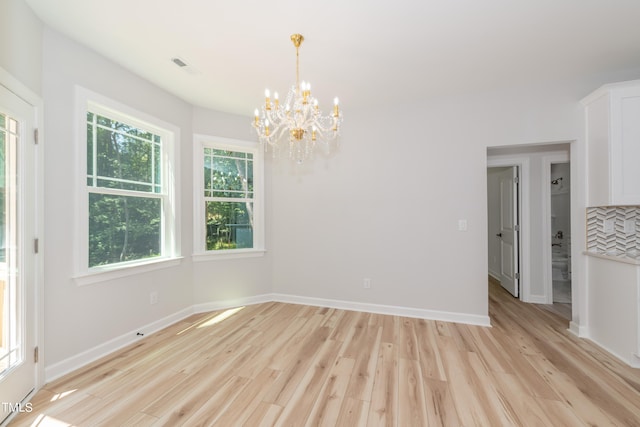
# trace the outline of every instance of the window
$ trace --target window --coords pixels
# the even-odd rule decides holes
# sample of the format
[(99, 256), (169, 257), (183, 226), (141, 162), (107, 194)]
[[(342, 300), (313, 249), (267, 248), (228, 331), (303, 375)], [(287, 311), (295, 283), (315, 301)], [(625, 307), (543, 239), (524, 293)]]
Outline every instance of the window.
[(240, 254), (261, 251), (263, 246), (262, 240), (262, 152), (256, 148), (256, 144), (219, 138), (208, 139), (202, 136), (197, 152), (197, 162), (200, 172), (195, 179), (201, 184), (197, 187), (202, 205), (197, 207), (196, 222), (198, 229), (196, 241), (196, 252), (212, 254), (218, 253), (231, 254)]
[(87, 107), (81, 113), (85, 118), (83, 145), (84, 171), (81, 210), (85, 215), (80, 222), (82, 239), (81, 270), (90, 273), (141, 264), (174, 257), (176, 253), (174, 233), (175, 225), (173, 190), (175, 184), (171, 172), (175, 170), (173, 143), (177, 132), (160, 126), (157, 120), (151, 118), (139, 119), (143, 114), (123, 106), (113, 107), (111, 101), (98, 102), (88, 98), (81, 103)]

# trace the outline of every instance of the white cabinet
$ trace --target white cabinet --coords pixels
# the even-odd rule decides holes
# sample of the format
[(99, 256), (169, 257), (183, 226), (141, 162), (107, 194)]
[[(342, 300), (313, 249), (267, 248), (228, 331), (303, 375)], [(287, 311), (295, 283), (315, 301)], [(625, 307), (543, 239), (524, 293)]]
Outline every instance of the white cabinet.
[(640, 205), (640, 80), (627, 82), (605, 85), (582, 100), (586, 116), (586, 129), (588, 180), (588, 206), (623, 205)]
[(592, 255), (587, 258), (587, 269), (589, 280), (587, 301), (589, 306), (588, 337), (599, 345), (615, 355), (634, 368), (640, 368), (640, 316), (640, 306), (638, 298), (640, 294), (640, 267), (635, 261), (623, 262)]

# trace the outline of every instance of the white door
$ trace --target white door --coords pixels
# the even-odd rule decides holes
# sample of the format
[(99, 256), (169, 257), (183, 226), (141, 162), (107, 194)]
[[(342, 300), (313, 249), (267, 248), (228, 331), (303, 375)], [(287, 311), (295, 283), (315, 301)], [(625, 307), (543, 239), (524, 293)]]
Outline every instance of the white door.
[(36, 380), (35, 343), (35, 257), (34, 253), (36, 209), (35, 177), (34, 108), (0, 84), (0, 311), (0, 423), (13, 412), (26, 409), (19, 403), (34, 389)]
[(497, 234), (500, 239), (500, 252), (501, 262), (500, 281), (501, 285), (515, 297), (519, 297), (519, 237), (518, 214), (518, 186), (517, 167), (511, 167), (499, 174), (500, 200), (500, 232)]

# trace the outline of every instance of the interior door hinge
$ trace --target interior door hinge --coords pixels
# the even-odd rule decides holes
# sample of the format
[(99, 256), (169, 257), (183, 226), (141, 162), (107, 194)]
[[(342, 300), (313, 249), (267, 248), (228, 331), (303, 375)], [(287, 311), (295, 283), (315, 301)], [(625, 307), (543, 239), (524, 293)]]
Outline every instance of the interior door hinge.
[(34, 349), (34, 363), (38, 363), (39, 357), (39, 348), (37, 345)]
[(39, 250), (39, 240), (40, 239), (36, 238), (34, 240), (34, 253), (37, 254), (38, 254)]
[(515, 177), (514, 178), (514, 183), (517, 184), (519, 183), (519, 177), (517, 176)]
[(520, 225), (516, 224), (514, 227), (515, 232), (516, 231), (520, 231)]
[(34, 130), (34, 143), (37, 145), (39, 142), (39, 131), (36, 127)]
[(515, 279), (518, 280), (520, 279), (520, 273), (515, 273)]

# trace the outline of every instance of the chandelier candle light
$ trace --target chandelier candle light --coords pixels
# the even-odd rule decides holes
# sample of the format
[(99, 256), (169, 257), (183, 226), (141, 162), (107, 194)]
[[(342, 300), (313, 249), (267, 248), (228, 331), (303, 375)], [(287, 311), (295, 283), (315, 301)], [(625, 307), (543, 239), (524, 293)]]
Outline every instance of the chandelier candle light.
[(322, 115), (319, 108), (318, 100), (311, 95), (311, 87), (310, 83), (299, 80), (299, 48), (305, 38), (299, 34), (292, 34), (291, 39), (296, 49), (296, 83), (290, 89), (284, 103), (281, 105), (277, 91), (274, 95), (272, 100), (270, 90), (265, 89), (265, 101), (261, 112), (256, 108), (253, 125), (262, 144), (273, 147), (275, 157), (287, 140), (289, 145), (289, 157), (301, 163), (312, 154), (317, 141), (328, 143), (338, 137), (341, 123), (343, 119), (338, 98), (334, 98), (334, 105), (332, 113), (328, 115)]

